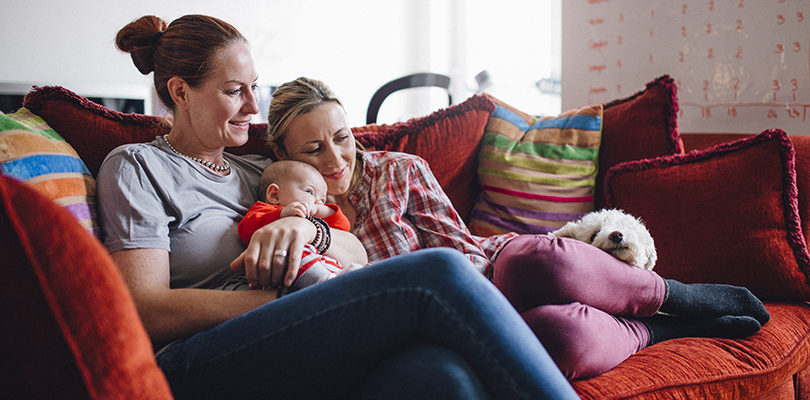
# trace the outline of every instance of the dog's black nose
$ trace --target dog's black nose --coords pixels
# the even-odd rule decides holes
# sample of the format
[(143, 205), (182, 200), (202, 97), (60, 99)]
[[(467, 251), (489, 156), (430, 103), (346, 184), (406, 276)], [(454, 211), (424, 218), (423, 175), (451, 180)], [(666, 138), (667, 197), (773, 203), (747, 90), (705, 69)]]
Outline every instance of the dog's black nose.
[(615, 231), (609, 234), (609, 240), (614, 243), (618, 244), (622, 242), (623, 240), (623, 235), (621, 232)]

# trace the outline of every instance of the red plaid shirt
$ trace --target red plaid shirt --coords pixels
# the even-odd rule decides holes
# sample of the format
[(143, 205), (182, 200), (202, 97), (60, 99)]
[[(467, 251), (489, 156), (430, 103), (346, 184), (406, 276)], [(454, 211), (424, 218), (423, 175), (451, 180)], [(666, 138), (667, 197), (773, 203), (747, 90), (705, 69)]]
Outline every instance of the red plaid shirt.
[(517, 234), (512, 233), (485, 238), (472, 235), (454, 208), (425, 161), (419, 157), (403, 153), (379, 151), (361, 153), (364, 166), (363, 175), (351, 193), (350, 200), (358, 214), (353, 232), (366, 248), (370, 263), (419, 249), (435, 247), (448, 247), (457, 249), (468, 256), (478, 270), (482, 272), (489, 269), (491, 261), (503, 245)]

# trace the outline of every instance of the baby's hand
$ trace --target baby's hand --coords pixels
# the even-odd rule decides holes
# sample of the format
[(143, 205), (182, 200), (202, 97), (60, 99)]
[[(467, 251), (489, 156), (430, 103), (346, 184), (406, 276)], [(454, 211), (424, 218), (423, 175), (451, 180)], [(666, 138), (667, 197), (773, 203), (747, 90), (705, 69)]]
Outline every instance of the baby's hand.
[(336, 211), (329, 207), (323, 204), (316, 204), (313, 208), (311, 216), (318, 217), (324, 219), (329, 217), (333, 215)]
[(303, 203), (297, 202), (292, 202), (283, 208), (280, 213), (280, 217), (287, 217), (296, 216), (304, 218), (309, 215), (309, 211), (307, 205)]

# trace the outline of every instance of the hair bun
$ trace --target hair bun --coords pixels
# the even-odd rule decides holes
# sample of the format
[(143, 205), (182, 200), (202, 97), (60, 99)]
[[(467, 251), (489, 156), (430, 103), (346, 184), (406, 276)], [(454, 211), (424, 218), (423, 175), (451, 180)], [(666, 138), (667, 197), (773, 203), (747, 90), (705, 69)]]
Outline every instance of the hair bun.
[(144, 75), (148, 74), (154, 70), (154, 64), (153, 60), (157, 42), (164, 33), (167, 28), (166, 22), (155, 16), (145, 16), (127, 25), (119, 31), (116, 37), (116, 46), (119, 50), (129, 53), (137, 69)]
[(157, 44), (157, 43), (160, 38), (166, 32), (162, 30), (159, 30), (153, 37), (151, 43), (153, 45)]

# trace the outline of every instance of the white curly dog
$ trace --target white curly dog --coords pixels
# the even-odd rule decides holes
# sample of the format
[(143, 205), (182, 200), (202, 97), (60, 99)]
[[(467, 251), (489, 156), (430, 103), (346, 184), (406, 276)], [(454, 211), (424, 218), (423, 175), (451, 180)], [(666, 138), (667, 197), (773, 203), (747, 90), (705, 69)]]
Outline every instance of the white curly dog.
[(646, 227), (641, 220), (620, 210), (614, 209), (605, 209), (588, 213), (578, 220), (569, 222), (558, 230), (547, 234), (553, 237), (567, 237), (591, 244), (605, 251), (618, 259), (631, 265), (645, 269), (652, 270), (657, 260), (657, 254), (653, 239)]

